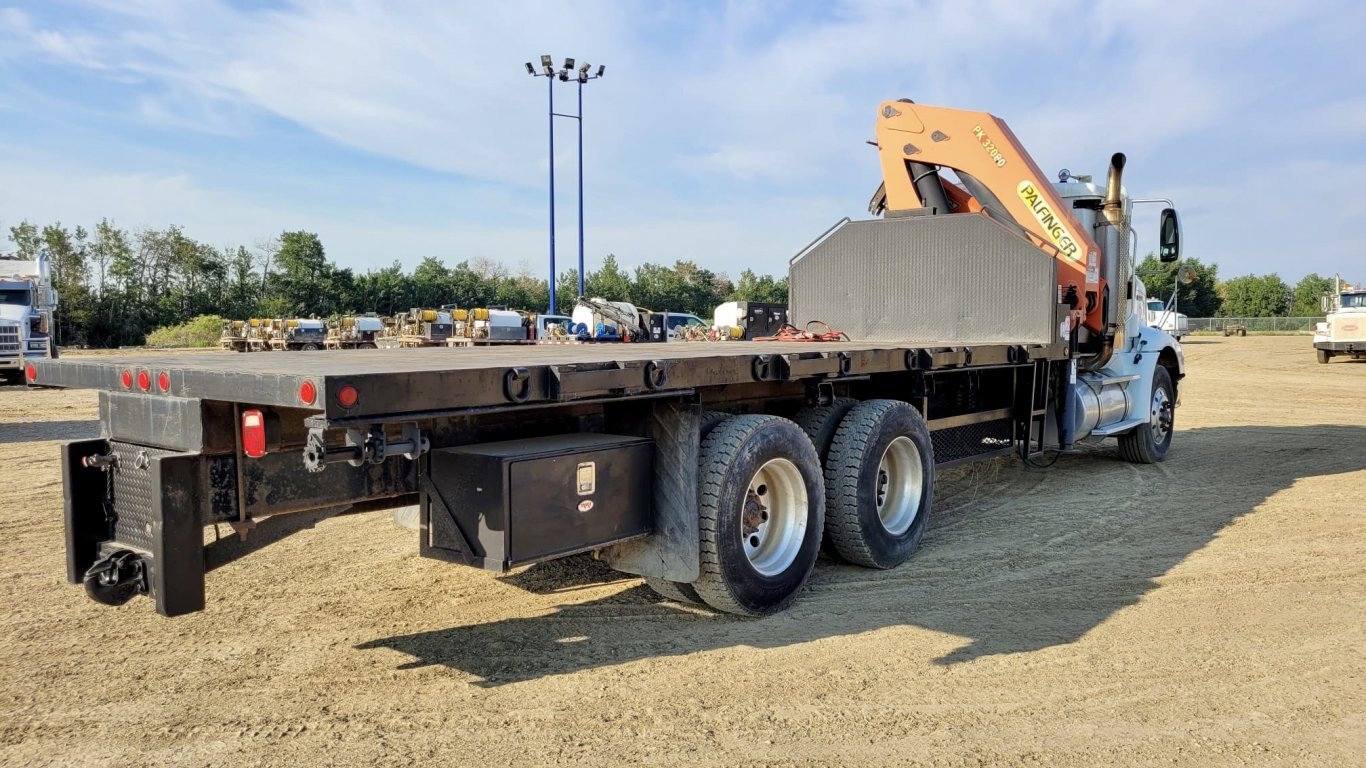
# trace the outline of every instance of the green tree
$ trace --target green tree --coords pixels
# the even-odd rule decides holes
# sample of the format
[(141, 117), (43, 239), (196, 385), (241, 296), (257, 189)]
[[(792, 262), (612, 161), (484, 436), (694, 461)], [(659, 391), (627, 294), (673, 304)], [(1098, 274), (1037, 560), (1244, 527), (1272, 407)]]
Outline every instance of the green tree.
[(757, 276), (752, 270), (747, 269), (742, 272), (739, 280), (725, 297), (726, 301), (746, 301), (776, 303), (786, 304), (788, 300), (788, 279), (785, 277), (780, 280), (776, 280), (770, 275)]
[(42, 247), (42, 239), (39, 228), (25, 219), (17, 225), (10, 228), (10, 239), (17, 246), (16, 257), (25, 260), (33, 260)]
[(1264, 276), (1248, 275), (1232, 278), (1222, 283), (1223, 299), (1222, 312), (1225, 317), (1261, 317), (1284, 316), (1289, 306), (1291, 292), (1289, 288), (1279, 276), (1273, 274)]
[(452, 297), (452, 273), (441, 260), (434, 257), (426, 257), (420, 262), (411, 275), (411, 289), (415, 307), (433, 308), (450, 303), (460, 303)]
[(585, 284), (585, 291), (592, 297), (598, 297), (613, 301), (631, 301), (631, 280), (629, 275), (619, 267), (615, 256), (610, 253), (604, 257), (602, 265), (597, 270), (586, 273)]
[(1290, 314), (1297, 317), (1314, 316), (1323, 314), (1321, 303), (1321, 297), (1331, 294), (1335, 288), (1333, 278), (1321, 277), (1315, 273), (1310, 273), (1302, 278), (1293, 289)]
[(1169, 300), (1176, 284), (1176, 276), (1180, 266), (1190, 266), (1196, 272), (1196, 280), (1190, 284), (1178, 286), (1178, 307), (1180, 312), (1192, 317), (1213, 317), (1219, 314), (1221, 301), (1218, 285), (1217, 264), (1206, 265), (1197, 259), (1186, 259), (1179, 263), (1162, 264), (1152, 252), (1138, 266), (1138, 273), (1144, 285), (1147, 296), (1165, 301)]
[(305, 316), (319, 312), (321, 308), (319, 287), (326, 284), (331, 275), (332, 265), (327, 261), (323, 245), (316, 234), (303, 231), (288, 231), (281, 234), (278, 249), (273, 258), (275, 271), (270, 277), (267, 298), (286, 315)]

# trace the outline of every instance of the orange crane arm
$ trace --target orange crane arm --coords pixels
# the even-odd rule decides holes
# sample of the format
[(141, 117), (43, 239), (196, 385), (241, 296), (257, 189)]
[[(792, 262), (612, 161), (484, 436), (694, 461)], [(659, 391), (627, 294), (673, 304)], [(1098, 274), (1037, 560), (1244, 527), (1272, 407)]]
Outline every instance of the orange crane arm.
[[(884, 101), (879, 107), (875, 136), (883, 172), (883, 187), (873, 204), (891, 210), (935, 207), (937, 213), (957, 213), (984, 210), (992, 217), (1014, 223), (1057, 257), (1058, 282), (1064, 293), (1073, 288), (1083, 323), (1097, 334), (1106, 331), (1100, 298), (1104, 285), (1100, 275), (1099, 248), (1089, 232), (1083, 229), (1005, 122), (987, 113), (924, 105), (905, 101)], [(940, 167), (956, 171), (967, 193), (938, 175)]]

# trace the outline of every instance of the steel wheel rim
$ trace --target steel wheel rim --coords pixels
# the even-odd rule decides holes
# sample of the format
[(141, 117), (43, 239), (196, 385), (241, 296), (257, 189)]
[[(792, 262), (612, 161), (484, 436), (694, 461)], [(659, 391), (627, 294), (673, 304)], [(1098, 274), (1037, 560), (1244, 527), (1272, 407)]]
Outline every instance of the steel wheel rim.
[(1159, 445), (1165, 442), (1172, 429), (1174, 415), (1170, 400), (1165, 389), (1159, 388), (1154, 391), (1152, 400), (1150, 416), (1150, 429), (1154, 442)]
[(924, 474), (919, 449), (909, 437), (899, 435), (886, 448), (879, 463), (875, 480), (874, 496), (879, 519), (883, 528), (893, 535), (901, 535), (911, 528), (917, 518), (924, 490)]
[(750, 564), (762, 576), (777, 576), (787, 570), (797, 558), (805, 538), (808, 513), (808, 497), (801, 472), (793, 462), (784, 458), (775, 458), (762, 465), (749, 482), (740, 510), (742, 547)]

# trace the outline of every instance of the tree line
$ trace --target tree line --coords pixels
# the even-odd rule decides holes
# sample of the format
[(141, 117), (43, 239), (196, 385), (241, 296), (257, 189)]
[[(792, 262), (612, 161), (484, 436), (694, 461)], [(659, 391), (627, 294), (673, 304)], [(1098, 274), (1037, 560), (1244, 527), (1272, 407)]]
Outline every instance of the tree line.
[[(304, 231), (287, 231), (252, 245), (216, 246), (193, 239), (180, 226), (127, 230), (104, 218), (91, 229), (53, 224), (41, 226), (25, 221), (8, 229), (17, 257), (29, 259), (46, 250), (59, 300), (56, 334), (60, 345), (117, 346), (142, 344), (148, 332), (208, 314), (229, 317), (326, 317), (340, 314), (374, 312), (390, 316), (414, 308), (453, 304), (463, 307), (503, 306), (542, 312), (549, 306), (549, 282), (525, 266), (515, 271), (494, 260), (480, 257), (447, 266), (439, 257), (425, 257), (409, 272), (397, 259), (389, 266), (360, 273), (331, 262), (318, 235)], [(787, 302), (787, 280), (744, 270), (737, 281), (682, 259), (671, 266), (647, 263), (627, 272), (610, 253), (598, 269), (585, 274), (585, 293), (657, 310), (691, 312), (708, 319), (716, 304), (731, 300)], [(556, 281), (557, 309), (567, 314), (578, 293), (578, 270), (562, 272)]]
[[(500, 306), (543, 312), (549, 305), (549, 282), (525, 266), (515, 271), (494, 259), (476, 258), (449, 266), (437, 257), (425, 257), (409, 272), (396, 260), (389, 266), (360, 273), (331, 262), (318, 235), (304, 231), (287, 231), (252, 245), (216, 246), (193, 239), (179, 226), (125, 230), (104, 218), (91, 229), (53, 224), (41, 226), (25, 221), (8, 229), (17, 257), (29, 259), (46, 250), (60, 301), (56, 333), (61, 345), (116, 346), (142, 344), (148, 332), (208, 314), (229, 317), (305, 317), (370, 312), (391, 315), (413, 308), (453, 304), (465, 307)], [(1179, 310), (1191, 317), (1315, 316), (1321, 314), (1320, 297), (1332, 291), (1332, 279), (1311, 273), (1292, 286), (1276, 275), (1244, 275), (1220, 281), (1217, 264), (1187, 258), (1180, 264), (1162, 264), (1150, 253), (1138, 267), (1149, 296), (1166, 300), (1177, 290)], [(736, 281), (684, 259), (668, 265), (645, 263), (627, 272), (610, 253), (598, 268), (585, 276), (585, 293), (651, 309), (691, 312), (708, 319), (715, 305), (728, 300), (787, 302), (788, 280), (745, 270)], [(561, 272), (556, 283), (558, 310), (568, 313), (577, 294), (577, 270)], [(1192, 283), (1177, 285), (1178, 266), (1191, 266), (1196, 278)]]
[[(1312, 273), (1304, 276), (1292, 287), (1276, 274), (1239, 276), (1223, 280), (1219, 280), (1217, 264), (1205, 264), (1197, 259), (1186, 259), (1178, 264), (1163, 264), (1150, 253), (1138, 267), (1149, 298), (1169, 299), (1176, 289), (1178, 310), (1189, 317), (1304, 317), (1322, 315), (1320, 298), (1333, 290), (1333, 278)], [(1178, 270), (1183, 266), (1189, 266), (1195, 271), (1195, 280), (1188, 284), (1177, 285)]]

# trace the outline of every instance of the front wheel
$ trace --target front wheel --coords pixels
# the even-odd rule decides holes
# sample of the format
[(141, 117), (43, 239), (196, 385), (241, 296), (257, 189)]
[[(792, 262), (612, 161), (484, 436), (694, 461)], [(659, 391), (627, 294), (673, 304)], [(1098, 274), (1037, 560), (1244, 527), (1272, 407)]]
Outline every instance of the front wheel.
[(788, 605), (805, 583), (816, 562), (823, 526), (824, 494), (819, 462), (813, 444), (795, 423), (777, 416), (741, 415), (727, 419), (713, 429), (702, 442), (699, 461), (700, 575), (692, 588), (707, 605), (727, 613), (755, 616), (773, 613)]
[(306, 343), (299, 348), (303, 351), (317, 351), (320, 347), (314, 343)]
[(1170, 447), (1173, 436), (1175, 399), (1174, 388), (1170, 374), (1165, 366), (1157, 366), (1154, 372), (1152, 388), (1149, 400), (1148, 422), (1119, 437), (1120, 454), (1129, 462), (1149, 464), (1164, 460)]
[(1333, 354), (1329, 350), (1323, 349), (1316, 349), (1316, 354), (1318, 363), (1325, 364), (1329, 362)]

